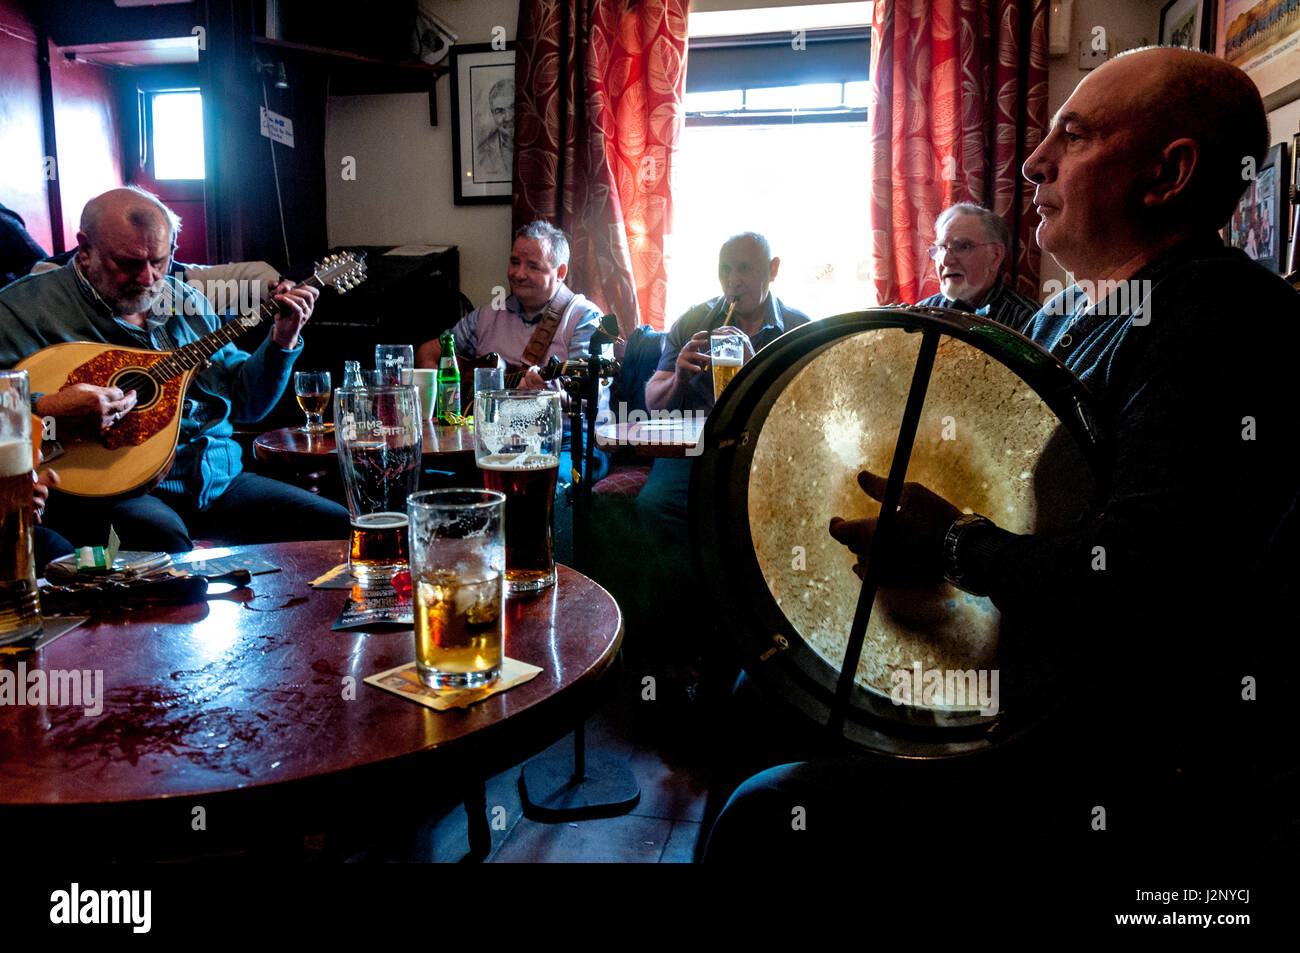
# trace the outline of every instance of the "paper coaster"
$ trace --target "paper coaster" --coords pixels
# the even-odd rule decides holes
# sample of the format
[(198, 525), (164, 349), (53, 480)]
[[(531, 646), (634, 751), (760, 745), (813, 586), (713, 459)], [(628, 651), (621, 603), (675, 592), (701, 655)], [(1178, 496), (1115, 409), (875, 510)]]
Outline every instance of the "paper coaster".
[(42, 616), (43, 631), (36, 635), (0, 646), (0, 654), (18, 654), (39, 650), (86, 621), (85, 616), (60, 616), (56, 617)]
[(529, 681), (543, 670), (539, 667), (506, 657), (504, 661), (501, 677), (491, 685), (483, 688), (434, 690), (421, 683), (414, 662), (364, 678), (365, 682), (436, 710), (446, 710), (452, 708), (466, 708), (470, 705)]

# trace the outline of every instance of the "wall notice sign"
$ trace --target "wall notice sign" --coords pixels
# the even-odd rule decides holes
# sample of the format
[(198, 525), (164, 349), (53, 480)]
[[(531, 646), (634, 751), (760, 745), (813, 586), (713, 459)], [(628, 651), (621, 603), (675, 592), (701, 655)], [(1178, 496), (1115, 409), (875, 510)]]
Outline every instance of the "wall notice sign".
[(291, 120), (262, 106), (260, 107), (261, 134), (275, 141), (290, 147), (294, 146), (293, 124)]

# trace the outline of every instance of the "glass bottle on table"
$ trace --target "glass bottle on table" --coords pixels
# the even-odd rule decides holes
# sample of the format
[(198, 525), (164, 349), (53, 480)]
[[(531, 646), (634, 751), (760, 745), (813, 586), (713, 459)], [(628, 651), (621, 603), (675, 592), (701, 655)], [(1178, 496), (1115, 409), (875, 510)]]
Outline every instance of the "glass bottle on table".
[(454, 337), (450, 331), (445, 331), (440, 338), (441, 355), (438, 374), (435, 413), (437, 423), (450, 424), (452, 414), (459, 415), (461, 410), (460, 389), (460, 374), (455, 355)]

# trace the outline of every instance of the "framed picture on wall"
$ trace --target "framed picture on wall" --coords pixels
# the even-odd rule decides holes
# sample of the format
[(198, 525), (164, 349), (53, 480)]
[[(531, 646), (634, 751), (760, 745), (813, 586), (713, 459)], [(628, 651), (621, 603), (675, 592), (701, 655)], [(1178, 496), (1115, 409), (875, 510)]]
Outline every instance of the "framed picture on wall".
[(1161, 10), (1159, 37), (1160, 45), (1186, 47), (1212, 53), (1211, 37), (1213, 23), (1212, 10), (1212, 0), (1170, 0)]
[(1289, 197), (1287, 145), (1280, 143), (1272, 147), (1240, 200), (1230, 222), (1228, 233), (1229, 244), (1242, 249), (1250, 257), (1274, 272), (1282, 273), (1287, 260), (1284, 254), (1287, 243), (1287, 232), (1289, 209)]
[(509, 204), (511, 200), (514, 141), (515, 65), (515, 43), (510, 41), (503, 49), (494, 49), (490, 43), (453, 46), (450, 55), (454, 190), (454, 202), (458, 205), (487, 204)]
[(1283, 0), (1219, 0), (1214, 54), (1244, 70), (1256, 83), (1268, 109), (1273, 109), (1300, 96), (1300, 3)]

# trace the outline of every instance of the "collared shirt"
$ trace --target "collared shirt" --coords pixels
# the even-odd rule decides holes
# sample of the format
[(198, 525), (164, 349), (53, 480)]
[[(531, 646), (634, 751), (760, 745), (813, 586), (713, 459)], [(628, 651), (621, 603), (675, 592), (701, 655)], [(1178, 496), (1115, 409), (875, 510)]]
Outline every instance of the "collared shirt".
[[(712, 330), (721, 325), (721, 315), (713, 314), (725, 297), (720, 295), (691, 309), (681, 316), (665, 337), (657, 370), (675, 372), (677, 358), (683, 346), (698, 332), (707, 329)], [(782, 303), (775, 295), (768, 293), (763, 312), (763, 323), (758, 332), (749, 338), (756, 352), (789, 330), (809, 322), (807, 315)], [(714, 404), (712, 375), (701, 373), (692, 378), (689, 391), (682, 406), (671, 409), (709, 410)]]
[[(527, 315), (515, 296), (510, 294), (501, 310), (486, 304), (462, 318), (452, 330), (458, 355), (481, 356), (495, 352), (508, 363), (519, 364), (537, 325), (545, 311), (544, 307), (532, 316)], [(590, 339), (598, 326), (601, 314), (584, 295), (575, 293), (540, 363), (545, 364), (553, 355), (561, 360), (579, 359), (586, 354)]]
[[(109, 345), (171, 351), (191, 343), (222, 326), (205, 297), (170, 275), (160, 307), (149, 311), (144, 329), (118, 318), (77, 269), (75, 259), (60, 269), (28, 276), (0, 290), (0, 367), (10, 367), (37, 351), (58, 343), (86, 341)], [(169, 491), (193, 495), (202, 509), (219, 497), (242, 470), (241, 449), (233, 437), (233, 421), (255, 423), (272, 409), (288, 383), (294, 362), (302, 351), (302, 337), (292, 352), (276, 346), (268, 336), (252, 355), (228, 343), (210, 356), (209, 363), (196, 373), (183, 402), (179, 441), (175, 462), (161, 485)]]
[(979, 303), (972, 306), (963, 301), (950, 299), (941, 294), (936, 294), (917, 303), (922, 306), (951, 308), (972, 313), (986, 314), (989, 318), (1024, 334), (1028, 322), (1041, 307), (1040, 303), (1014, 290), (999, 277), (995, 283), (985, 294)]

